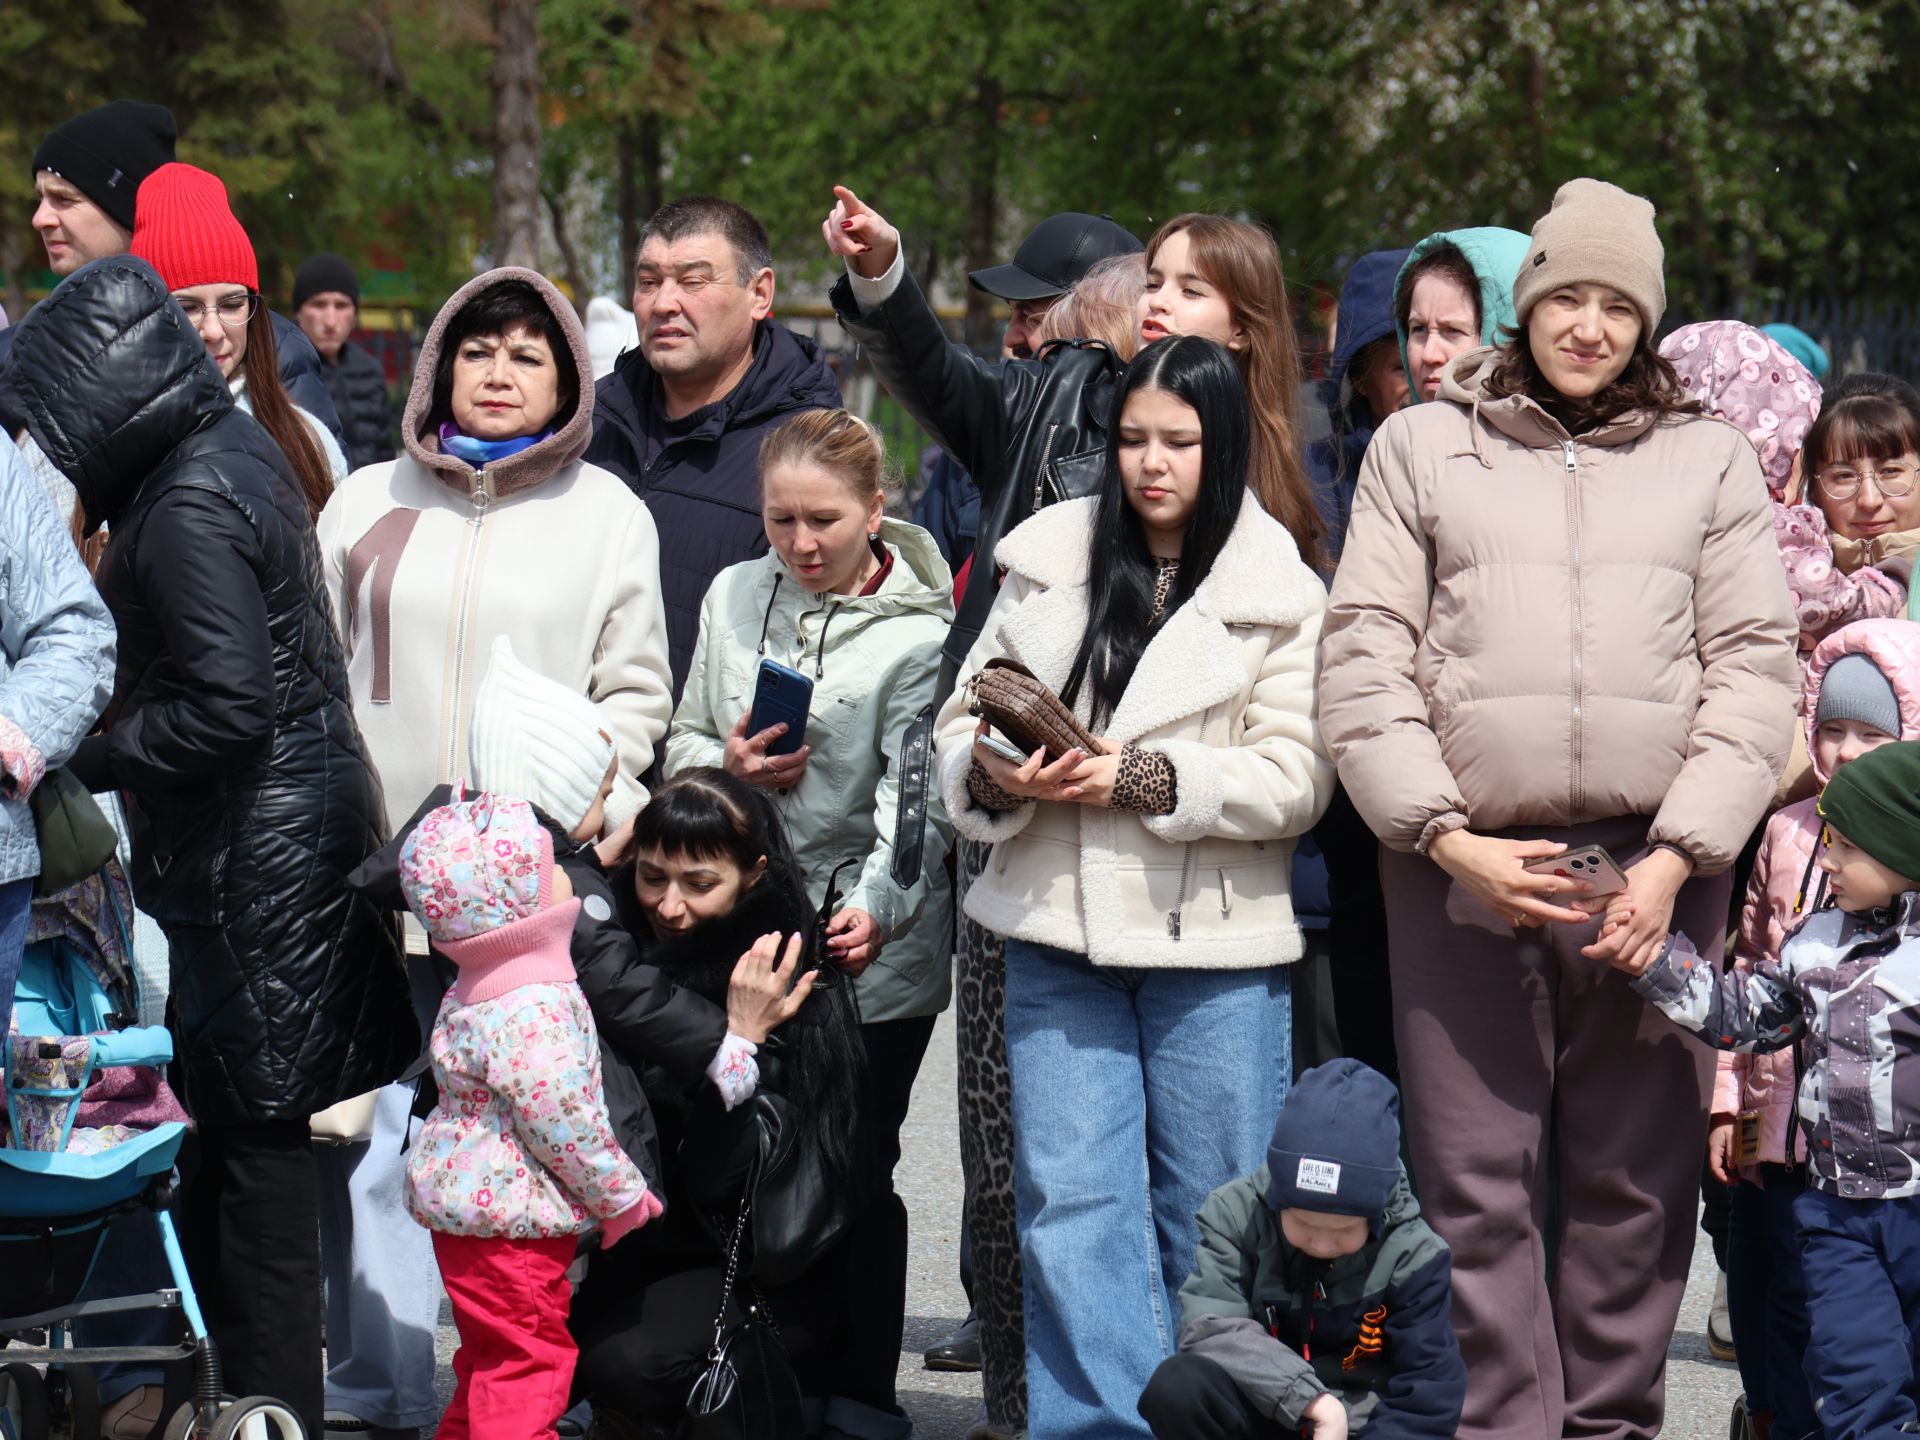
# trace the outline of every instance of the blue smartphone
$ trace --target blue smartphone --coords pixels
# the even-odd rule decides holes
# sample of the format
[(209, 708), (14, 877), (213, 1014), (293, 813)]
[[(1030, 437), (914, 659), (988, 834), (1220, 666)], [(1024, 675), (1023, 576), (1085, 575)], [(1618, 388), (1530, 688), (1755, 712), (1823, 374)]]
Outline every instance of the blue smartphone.
[(749, 738), (783, 721), (788, 731), (768, 745), (768, 755), (786, 755), (794, 753), (804, 744), (814, 682), (802, 673), (764, 657), (760, 662), (747, 729)]

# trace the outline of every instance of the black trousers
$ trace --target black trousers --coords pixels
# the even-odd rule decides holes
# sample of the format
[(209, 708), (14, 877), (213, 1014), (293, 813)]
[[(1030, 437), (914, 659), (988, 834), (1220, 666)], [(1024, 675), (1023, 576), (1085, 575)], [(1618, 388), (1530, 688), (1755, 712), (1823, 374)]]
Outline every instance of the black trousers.
[(278, 1399), (298, 1414), (311, 1436), (323, 1434), (322, 1308), (318, 1226), (318, 1183), (307, 1118), (199, 1126), (192, 1155), (182, 1153), (184, 1183), (178, 1214), (182, 1246), (205, 1319), (223, 1365), (226, 1391), (238, 1397), (265, 1395)]
[(1279, 1423), (1257, 1412), (1224, 1368), (1207, 1358), (1183, 1352), (1160, 1363), (1137, 1404), (1157, 1440), (1294, 1440)]
[(826, 1391), (883, 1411), (899, 1413), (895, 1387), (903, 1337), (907, 1281), (909, 1228), (906, 1207), (893, 1189), (892, 1177), (901, 1155), (900, 1133), (908, 1112), (912, 1089), (936, 1024), (935, 1016), (863, 1024), (860, 1029), (868, 1060), (865, 1117), (873, 1155), (872, 1199), (838, 1253), (841, 1263), (841, 1291), (846, 1327), (826, 1375)]
[(1326, 860), (1332, 912), (1328, 938), (1331, 947), (1330, 974), (1342, 1053), (1363, 1062), (1398, 1083), (1399, 1069), (1394, 1030), (1387, 938), (1386, 907), (1379, 871), (1380, 844), (1341, 787), (1336, 786), (1328, 810), (1313, 833)]

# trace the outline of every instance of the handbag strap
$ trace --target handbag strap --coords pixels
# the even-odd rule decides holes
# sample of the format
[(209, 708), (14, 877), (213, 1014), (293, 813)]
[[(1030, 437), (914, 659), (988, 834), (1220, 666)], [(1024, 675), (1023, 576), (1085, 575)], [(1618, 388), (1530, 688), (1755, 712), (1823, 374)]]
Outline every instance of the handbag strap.
[(718, 1361), (724, 1352), (727, 1330), (728, 1308), (737, 1286), (743, 1289), (748, 1299), (745, 1309), (750, 1319), (759, 1319), (778, 1339), (780, 1331), (769, 1307), (750, 1277), (742, 1281), (739, 1273), (741, 1253), (750, 1224), (753, 1192), (759, 1177), (760, 1164), (757, 1158), (750, 1170), (739, 1213), (729, 1242), (726, 1271), (714, 1328), (713, 1342), (707, 1357), (710, 1363)]

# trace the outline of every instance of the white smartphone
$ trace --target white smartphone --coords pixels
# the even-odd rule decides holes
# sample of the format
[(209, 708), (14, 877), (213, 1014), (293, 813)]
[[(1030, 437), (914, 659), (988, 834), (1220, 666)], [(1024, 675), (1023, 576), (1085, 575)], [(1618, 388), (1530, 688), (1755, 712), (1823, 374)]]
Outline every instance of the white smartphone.
[(1582, 895), (1589, 898), (1614, 894), (1627, 889), (1627, 881), (1622, 870), (1602, 846), (1592, 845), (1576, 848), (1560, 855), (1527, 862), (1523, 867), (1528, 873), (1574, 879), (1582, 884)]
[(996, 755), (1015, 765), (1024, 765), (1030, 757), (1008, 741), (997, 735), (990, 732), (984, 735), (976, 737), (977, 742)]

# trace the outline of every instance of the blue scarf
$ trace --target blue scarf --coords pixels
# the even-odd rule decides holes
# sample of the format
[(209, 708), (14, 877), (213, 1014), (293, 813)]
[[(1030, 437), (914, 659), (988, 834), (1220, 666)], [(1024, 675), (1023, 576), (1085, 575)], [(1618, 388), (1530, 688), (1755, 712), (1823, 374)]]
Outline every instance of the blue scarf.
[(438, 433), (442, 451), (461, 460), (477, 469), (519, 453), (550, 437), (554, 432), (549, 425), (533, 435), (498, 441), (491, 441), (470, 437), (462, 433), (449, 421), (440, 425)]

